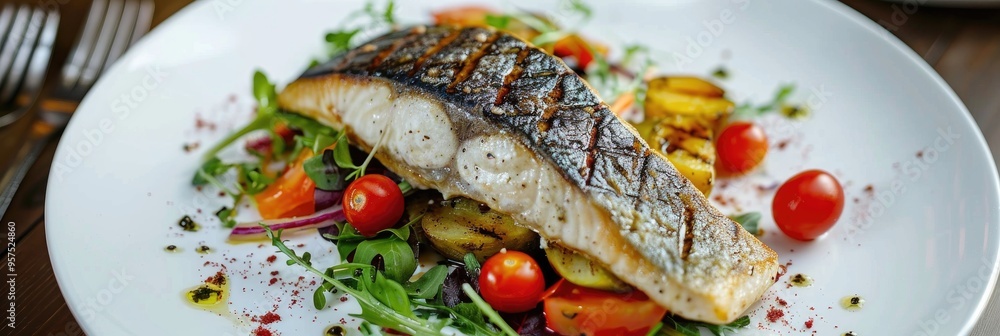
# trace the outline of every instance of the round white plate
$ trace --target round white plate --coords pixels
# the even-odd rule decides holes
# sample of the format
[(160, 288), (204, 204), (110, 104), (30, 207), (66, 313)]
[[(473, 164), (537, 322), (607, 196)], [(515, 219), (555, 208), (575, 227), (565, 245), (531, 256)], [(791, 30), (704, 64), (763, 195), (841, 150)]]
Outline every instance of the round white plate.
[[(633, 0), (593, 3), (595, 17), (584, 33), (613, 46), (637, 42), (651, 46), (660, 59), (662, 72), (706, 75), (723, 64), (731, 77), (721, 82), (737, 101), (767, 101), (780, 83), (796, 83), (792, 100), (812, 104), (812, 117), (799, 123), (770, 118), (762, 120), (774, 145), (764, 167), (752, 177), (721, 182), (712, 198), (726, 204), (725, 211), (763, 211), (764, 241), (779, 253), (782, 263), (789, 262), (788, 272), (751, 311), (753, 323), (740, 334), (794, 334), (814, 330), (829, 336), (852, 330), (861, 335), (953, 335), (971, 330), (995, 284), (998, 256), (998, 181), (994, 163), (976, 125), (954, 93), (920, 58), (878, 26), (837, 2), (823, 1), (675, 1)], [(250, 118), (253, 108), (249, 93), (252, 70), (261, 68), (282, 85), (295, 78), (314, 56), (323, 54), (323, 36), (364, 2), (281, 1), (203, 1), (189, 6), (150, 33), (101, 79), (80, 106), (59, 145), (49, 183), (46, 210), (48, 247), (60, 288), (85, 332), (92, 335), (246, 335), (262, 325), (251, 317), (274, 310), (282, 320), (263, 327), (287, 335), (319, 335), (328, 324), (358, 323), (345, 315), (357, 308), (351, 299), (319, 312), (312, 308), (310, 276), (282, 261), (267, 262), (275, 248), (256, 244), (229, 245), (223, 242), (227, 234), (212, 217), (225, 199), (188, 185), (204, 148)], [(811, 243), (793, 242), (778, 232), (769, 216), (770, 192), (766, 187), (806, 168), (821, 168), (836, 174), (845, 185), (848, 203), (841, 221), (826, 237)], [(231, 303), (220, 314), (190, 308), (181, 294), (224, 267), (231, 279)], [(300, 252), (311, 251), (319, 265), (337, 261), (334, 246), (311, 234), (291, 239)], [(397, 5), (404, 22), (427, 22), (431, 5), (406, 0)], [(557, 1), (522, 1), (516, 6), (569, 16)], [(856, 293), (867, 299), (861, 312), (847, 312), (839, 307), (840, 298)], [(184, 215), (192, 215), (206, 227), (195, 233), (181, 232), (175, 223)], [(797, 272), (816, 279), (810, 288), (787, 287), (785, 280)], [(772, 323), (765, 318), (769, 310), (781, 310), (785, 315)], [(188, 154), (181, 146), (197, 142), (202, 146)], [(202, 244), (213, 249), (208, 255), (194, 252)], [(163, 251), (169, 243), (180, 247), (178, 254)], [(435, 1), (436, 9), (461, 2)]]

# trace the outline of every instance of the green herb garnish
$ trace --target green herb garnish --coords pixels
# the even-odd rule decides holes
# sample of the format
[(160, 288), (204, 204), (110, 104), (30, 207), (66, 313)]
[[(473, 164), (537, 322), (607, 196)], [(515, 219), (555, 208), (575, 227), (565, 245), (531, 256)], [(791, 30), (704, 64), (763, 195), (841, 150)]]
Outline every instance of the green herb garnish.
[(721, 67), (716, 68), (711, 74), (713, 77), (724, 80), (724, 79), (728, 79), (729, 75), (728, 71), (725, 67), (719, 66)]
[(357, 288), (349, 286), (343, 282), (312, 266), (310, 253), (306, 252), (300, 257), (280, 240), (281, 231), (274, 233), (267, 225), (262, 225), (273, 245), (289, 258), (287, 265), (298, 265), (319, 276), (337, 290), (349, 294), (356, 299), (362, 309), (362, 314), (352, 314), (352, 316), (358, 317), (380, 326), (412, 334), (427, 335), (444, 335), (441, 331), (444, 325), (440, 323), (433, 323), (427, 320), (416, 317), (412, 310), (398, 311), (399, 303), (394, 301), (382, 302), (372, 292), (393, 291), (394, 286), (385, 281), (392, 281), (384, 278), (380, 281), (373, 273), (374, 268), (370, 265), (353, 263), (337, 265), (329, 268), (328, 270), (361, 270), (361, 275), (357, 282)]
[[(779, 87), (770, 102), (758, 106), (754, 106), (750, 103), (745, 103), (737, 106), (732, 117), (739, 119), (758, 117), (771, 112), (781, 112), (785, 107), (790, 106), (787, 101), (795, 89), (795, 84), (787, 84)], [(804, 116), (805, 114), (792, 113), (788, 113), (787, 116), (794, 114), (798, 117)]]
[[(322, 272), (311, 264), (311, 255), (307, 252), (300, 257), (280, 239), (281, 231), (273, 232), (267, 225), (262, 225), (274, 246), (289, 258), (287, 265), (299, 265), (322, 278), (323, 282), (314, 294), (314, 306), (318, 309), (324, 309), (327, 303), (326, 292), (341, 291), (354, 297), (362, 309), (362, 314), (351, 314), (364, 320), (361, 329), (364, 335), (377, 335), (381, 333), (374, 325), (416, 335), (443, 335), (442, 329), (449, 324), (470, 335), (498, 336), (503, 335), (517, 335), (491, 307), (487, 304), (466, 284), (465, 292), (476, 304), (463, 304), (450, 308), (431, 303), (426, 300), (439, 295), (448, 271), (447, 266), (436, 266), (414, 281), (398, 281), (371, 265), (362, 263), (347, 263), (331, 267)], [(356, 260), (364, 259), (364, 244), (371, 241), (405, 241), (411, 228), (407, 225), (393, 231), (386, 231), (372, 240), (364, 240), (357, 245)], [(407, 244), (410, 253), (382, 254), (387, 267), (393, 258), (406, 259), (412, 258), (413, 252)], [(346, 223), (340, 236), (347, 230), (352, 230)], [(493, 324), (485, 323), (484, 316)], [(379, 251), (386, 251), (380, 247)]]
[(740, 224), (747, 231), (752, 234), (756, 236), (760, 236), (760, 231), (758, 227), (758, 224), (762, 216), (759, 212), (751, 212), (738, 215), (730, 216), (730, 218)]
[(397, 20), (395, 16), (395, 2), (390, 0), (385, 2), (384, 8), (378, 9), (373, 2), (368, 2), (361, 11), (348, 15), (349, 20), (342, 25), (342, 28), (329, 32), (325, 38), (327, 45), (328, 52), (331, 57), (349, 50), (356, 46), (354, 42), (357, 36), (391, 28), (396, 24)]
[(303, 168), (308, 177), (316, 184), (316, 188), (324, 190), (342, 190), (345, 186), (345, 180), (341, 173), (339, 168), (334, 159), (334, 150), (326, 149), (321, 153), (303, 161)]
[(737, 329), (744, 328), (750, 324), (750, 320), (748, 316), (744, 316), (726, 325), (718, 325), (707, 323), (687, 320), (673, 315), (668, 315), (647, 334), (650, 336), (670, 336), (679, 334), (685, 336), (701, 336), (701, 329), (706, 329), (716, 336), (726, 336), (724, 335), (735, 333)]

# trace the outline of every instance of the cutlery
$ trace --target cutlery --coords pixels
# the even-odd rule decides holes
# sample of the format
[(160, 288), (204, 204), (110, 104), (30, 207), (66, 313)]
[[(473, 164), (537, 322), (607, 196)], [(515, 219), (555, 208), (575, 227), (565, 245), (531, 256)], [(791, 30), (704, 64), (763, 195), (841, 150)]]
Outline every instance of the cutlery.
[(47, 143), (63, 130), (80, 101), (93, 85), (99, 75), (105, 71), (132, 45), (147, 32), (150, 26), (153, 9), (152, 0), (96, 0), (91, 6), (83, 28), (63, 67), (61, 77), (55, 90), (40, 103), (39, 116), (33, 123), (27, 140), (18, 152), (12, 162), (14, 166), (6, 172), (0, 182), (3, 189), (0, 193), (0, 217), (5, 213), (20, 183)]
[(40, 8), (33, 8), (27, 5), (16, 6), (12, 4), (6, 4), (0, 12), (0, 45), (0, 127), (11, 124), (25, 114), (36, 100), (41, 89), (56, 33), (58, 28), (59, 14), (54, 11), (48, 12)]

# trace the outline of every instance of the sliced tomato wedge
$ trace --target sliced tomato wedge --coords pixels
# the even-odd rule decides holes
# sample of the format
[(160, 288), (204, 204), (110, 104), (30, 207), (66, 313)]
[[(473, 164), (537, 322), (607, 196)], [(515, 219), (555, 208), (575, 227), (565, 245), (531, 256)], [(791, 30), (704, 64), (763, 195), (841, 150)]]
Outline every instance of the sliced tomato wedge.
[(570, 34), (554, 43), (552, 51), (554, 55), (563, 58), (567, 58), (571, 57), (575, 60), (578, 67), (585, 70), (594, 59), (594, 51), (603, 55), (607, 53), (607, 48), (599, 44), (589, 42), (579, 35), (575, 34)]
[(545, 316), (548, 328), (562, 335), (613, 336), (611, 335), (640, 336), (646, 335), (652, 327), (662, 320), (667, 310), (654, 302), (639, 290), (626, 293), (618, 293), (587, 288), (573, 284), (563, 279), (551, 287), (543, 296)]
[(468, 5), (470, 6), (463, 6), (453, 7), (438, 11), (433, 12), (432, 15), (436, 24), (441, 25), (474, 26), (487, 26), (486, 19), (488, 15), (498, 13), (495, 11), (485, 6)]
[(313, 155), (312, 150), (304, 149), (296, 160), (289, 165), (288, 169), (269, 186), (261, 192), (254, 196), (260, 215), (265, 219), (274, 219), (308, 215), (315, 212), (315, 184), (306, 174), (302, 166), (302, 162)]

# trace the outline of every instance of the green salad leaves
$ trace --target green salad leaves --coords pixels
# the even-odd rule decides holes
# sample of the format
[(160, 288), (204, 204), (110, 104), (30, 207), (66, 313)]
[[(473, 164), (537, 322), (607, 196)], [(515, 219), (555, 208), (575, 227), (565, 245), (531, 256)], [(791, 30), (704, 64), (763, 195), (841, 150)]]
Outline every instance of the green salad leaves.
[[(440, 303), (440, 290), (447, 275), (448, 267), (443, 265), (434, 266), (414, 281), (409, 279), (416, 268), (414, 252), (407, 243), (411, 229), (409, 225), (397, 229), (383, 230), (374, 239), (358, 241), (354, 248), (354, 262), (329, 267), (322, 271), (314, 266), (308, 252), (299, 255), (281, 240), (281, 231), (273, 232), (267, 225), (262, 225), (273, 246), (289, 258), (286, 264), (300, 266), (322, 278), (323, 282), (314, 294), (314, 306), (318, 309), (326, 308), (327, 301), (326, 294), (334, 290), (351, 295), (363, 309), (361, 313), (352, 315), (374, 325), (416, 335), (444, 335), (442, 329), (448, 325), (470, 335), (495, 336), (503, 335), (516, 336), (516, 332), (467, 284), (463, 288), (474, 303), (462, 304), (450, 308)], [(356, 232), (352, 233), (349, 224), (345, 224), (338, 236), (338, 250), (342, 244), (355, 239)], [(383, 269), (362, 260), (375, 260), (377, 256), (385, 262)], [(380, 334), (377, 328), (362, 326), (363, 333), (370, 335)], [(491, 323), (485, 322), (484, 315)]]

